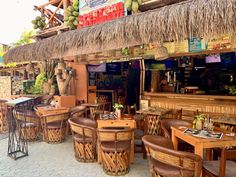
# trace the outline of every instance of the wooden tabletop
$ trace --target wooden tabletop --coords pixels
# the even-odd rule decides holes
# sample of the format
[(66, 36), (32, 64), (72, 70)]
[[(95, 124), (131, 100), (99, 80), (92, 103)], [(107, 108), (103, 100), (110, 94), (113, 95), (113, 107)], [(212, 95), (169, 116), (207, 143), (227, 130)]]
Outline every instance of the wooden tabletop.
[[(172, 131), (172, 141), (175, 149), (177, 150), (178, 148), (178, 139), (180, 139), (194, 146), (195, 150), (194, 149), (195, 154), (197, 154), (203, 158), (203, 151), (204, 149), (215, 148), (221, 148), (231, 146), (236, 146), (236, 136), (228, 136), (229, 132), (228, 132), (218, 129), (217, 132), (222, 132), (223, 134), (222, 138), (221, 139), (213, 138), (204, 138), (193, 136), (189, 134), (185, 134), (184, 131), (187, 128), (185, 127), (171, 127)], [(208, 158), (207, 160), (209, 160)]]
[(41, 107), (37, 107), (37, 114), (41, 116), (45, 116), (59, 114), (65, 113), (69, 112), (69, 108), (61, 107), (58, 108), (50, 106), (45, 106)]

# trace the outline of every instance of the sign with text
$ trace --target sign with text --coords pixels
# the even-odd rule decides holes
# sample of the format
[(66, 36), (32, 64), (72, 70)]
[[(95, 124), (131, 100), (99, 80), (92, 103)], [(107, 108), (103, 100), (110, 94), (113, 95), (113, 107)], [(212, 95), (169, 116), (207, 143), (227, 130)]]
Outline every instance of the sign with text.
[(89, 26), (103, 22), (121, 17), (125, 15), (124, 2), (124, 0), (80, 0), (79, 11), (79, 23), (78, 27), (84, 27)]

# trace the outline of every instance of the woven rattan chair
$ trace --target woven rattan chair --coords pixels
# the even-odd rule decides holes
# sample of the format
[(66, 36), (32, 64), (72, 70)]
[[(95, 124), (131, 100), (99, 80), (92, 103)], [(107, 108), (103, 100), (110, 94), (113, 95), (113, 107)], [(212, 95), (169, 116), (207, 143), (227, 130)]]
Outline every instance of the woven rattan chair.
[(48, 143), (60, 143), (64, 141), (66, 137), (68, 130), (68, 123), (67, 121), (69, 117), (69, 113), (68, 112), (64, 113), (51, 115), (42, 116), (41, 119), (41, 120), (43, 131), (43, 139)]
[(70, 109), (70, 118), (75, 117), (84, 117), (86, 113), (87, 109), (86, 106), (77, 106)]
[(202, 161), (201, 157), (192, 153), (180, 151), (177, 151), (173, 149), (173, 145), (171, 140), (167, 138), (159, 136), (147, 135), (145, 135), (142, 139), (145, 145), (150, 162), (150, 169), (152, 176), (153, 177), (200, 177), (201, 175), (202, 165)]
[(210, 161), (204, 161), (203, 164), (203, 177), (232, 177), (236, 176), (236, 163), (235, 161), (227, 160), (228, 159), (236, 158), (236, 150), (224, 149), (222, 149), (221, 154), (221, 158), (220, 160)]
[(83, 162), (95, 162), (96, 160), (96, 145), (97, 141), (96, 136), (96, 131), (97, 125), (96, 121), (91, 120), (87, 118), (70, 118), (69, 121), (71, 128), (74, 141), (74, 145), (75, 157), (78, 161)]
[(172, 126), (183, 127), (192, 127), (192, 123), (184, 120), (175, 119), (171, 119), (168, 118), (164, 119), (160, 120), (160, 121), (162, 132), (164, 136), (164, 137), (169, 138), (171, 138), (171, 128)]
[(99, 103), (99, 106), (94, 107), (90, 107), (90, 119), (95, 120), (96, 120), (98, 115), (101, 114), (103, 114), (105, 111), (105, 104), (103, 103)]
[(110, 175), (114, 175), (118, 176), (119, 175), (124, 175), (129, 172), (130, 157), (130, 153), (132, 134), (132, 129), (99, 129), (98, 132), (98, 140), (101, 151), (102, 163), (103, 169), (106, 174)]
[(15, 112), (14, 110), (15, 118), (17, 123), (18, 131), (21, 131), (22, 136), (25, 140), (30, 141), (34, 141), (38, 139), (39, 138), (40, 126), (40, 119), (38, 115), (37, 115), (35, 111), (31, 110), (16, 110)]
[[(184, 120), (175, 119), (171, 119), (168, 118), (160, 120), (161, 127), (163, 136), (167, 138), (171, 139), (171, 128), (172, 126), (179, 127), (192, 127), (192, 123)], [(179, 143), (178, 148), (179, 146), (179, 150), (193, 152), (194, 149), (193, 146), (185, 142), (180, 140)]]
[(6, 132), (8, 129), (7, 114), (7, 109), (6, 102), (8, 101), (4, 100), (0, 100), (0, 133)]

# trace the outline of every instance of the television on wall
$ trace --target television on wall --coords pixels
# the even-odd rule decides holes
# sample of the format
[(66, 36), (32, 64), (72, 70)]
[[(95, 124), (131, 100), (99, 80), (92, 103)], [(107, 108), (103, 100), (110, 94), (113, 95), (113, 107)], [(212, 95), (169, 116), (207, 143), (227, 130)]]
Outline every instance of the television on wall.
[(215, 55), (212, 55), (206, 56), (206, 63), (220, 63), (221, 62), (221, 58), (219, 54)]
[(102, 64), (89, 64), (87, 68), (88, 68), (88, 72), (106, 72), (106, 64), (104, 63)]
[(106, 74), (116, 75), (120, 75), (121, 73), (121, 63), (107, 63), (106, 66)]

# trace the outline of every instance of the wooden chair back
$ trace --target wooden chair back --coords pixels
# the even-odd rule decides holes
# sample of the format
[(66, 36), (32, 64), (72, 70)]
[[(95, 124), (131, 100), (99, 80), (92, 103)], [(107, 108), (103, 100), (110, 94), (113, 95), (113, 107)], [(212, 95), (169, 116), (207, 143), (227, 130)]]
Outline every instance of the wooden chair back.
[(107, 129), (103, 128), (105, 129), (98, 129), (98, 138), (99, 142), (115, 142), (115, 145), (117, 142), (124, 141), (131, 141), (132, 137), (132, 129), (128, 128), (120, 129)]
[(87, 109), (86, 106), (77, 106), (70, 109), (70, 118), (75, 117), (75, 118), (78, 117), (84, 117), (86, 113)]
[(43, 123), (48, 124), (46, 123), (57, 122), (65, 122), (69, 119), (70, 113), (68, 112), (64, 113), (54, 114), (43, 116), (42, 117)]
[(160, 120), (160, 121), (162, 132), (164, 136), (164, 137), (169, 138), (171, 138), (171, 127), (173, 126), (177, 126), (192, 127), (192, 123), (184, 120), (175, 119), (171, 119), (168, 118), (164, 119)]
[(68, 121), (71, 127), (72, 133), (73, 135), (78, 134), (83, 137), (83, 140), (85, 140), (85, 138), (91, 138), (95, 141), (92, 142), (96, 143), (96, 131), (97, 125), (96, 121), (91, 120), (87, 118), (70, 118)]
[[(187, 152), (182, 151), (178, 151), (164, 147), (167, 143), (163, 143), (162, 141), (156, 141), (155, 139), (148, 135), (147, 135), (142, 138), (142, 139), (145, 145), (147, 152), (151, 158), (155, 159), (157, 161), (177, 168), (180, 170), (180, 174), (183, 174), (182, 171), (185, 170), (191, 171), (194, 177), (201, 177), (202, 161), (201, 157), (195, 154)], [(171, 140), (166, 140), (170, 143), (172, 143)]]
[(40, 120), (40, 119), (34, 111), (30, 110), (16, 110), (13, 112), (15, 119), (16, 119), (18, 123), (32, 123), (39, 124)]
[(160, 135), (160, 123), (161, 115), (146, 115), (144, 118), (144, 134), (149, 135)]

